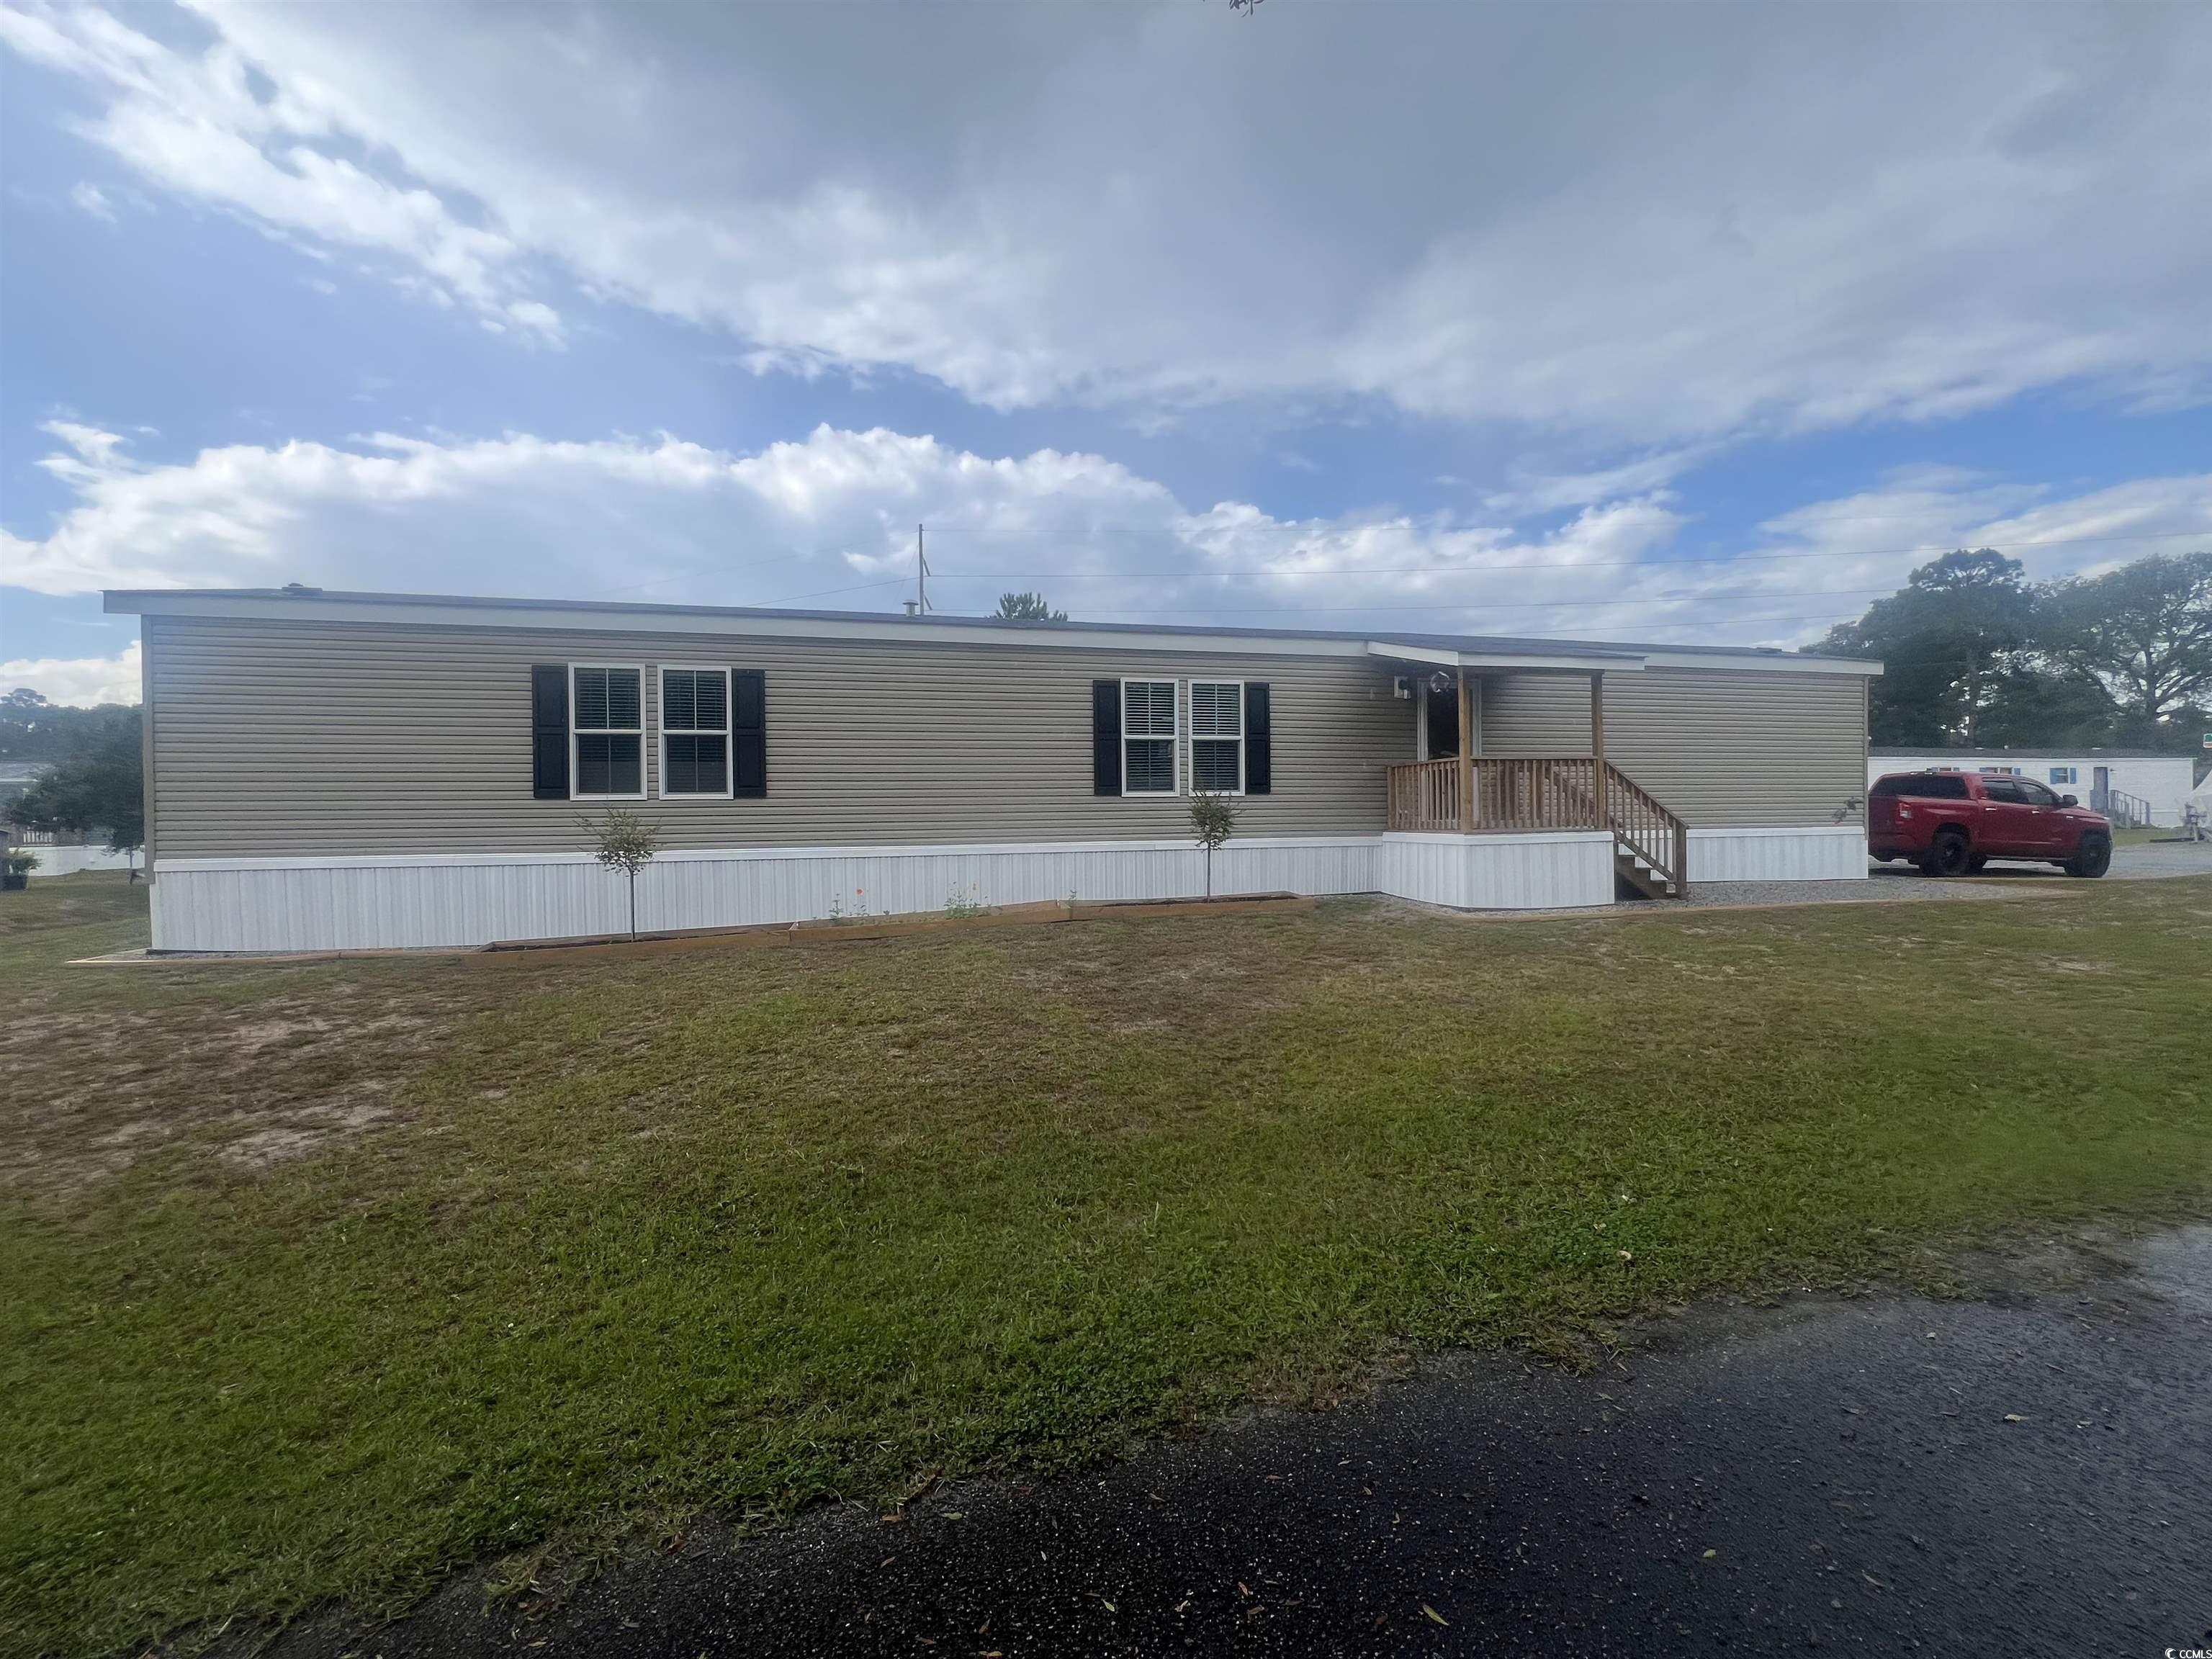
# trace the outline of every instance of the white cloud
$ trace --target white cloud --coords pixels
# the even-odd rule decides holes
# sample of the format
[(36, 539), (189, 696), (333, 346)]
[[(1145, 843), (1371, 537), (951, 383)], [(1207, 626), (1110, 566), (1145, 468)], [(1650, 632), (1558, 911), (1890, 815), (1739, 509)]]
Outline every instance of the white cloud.
[(2031, 580), (2041, 580), (2103, 569), (2154, 553), (2179, 553), (2212, 547), (2212, 472), (2141, 479), (2067, 497), (2043, 485), (2002, 480), (1954, 467), (1898, 469), (1872, 489), (1816, 502), (1769, 520), (1762, 527), (1769, 537), (1753, 550), (1794, 556), (1770, 559), (1757, 567), (1763, 580), (1781, 580), (1792, 568), (1815, 564), (1837, 586), (1894, 588), (1916, 568), (1954, 548), (1994, 546), (2021, 561)]
[(137, 704), (141, 697), (140, 646), (135, 639), (118, 655), (104, 658), (54, 659), (20, 659), (0, 662), (0, 693), (25, 686), (40, 692), (53, 703), (87, 706), (109, 702)]
[(1812, 504), (1769, 521), (1750, 557), (1728, 563), (1684, 550), (1682, 509), (1663, 489), (1589, 504), (1564, 526), (1539, 534), (1456, 514), (1375, 512), (1289, 520), (1241, 500), (1190, 508), (1163, 484), (1097, 455), (1053, 451), (990, 459), (917, 435), (828, 428), (744, 455), (669, 436), (568, 441), (520, 434), (474, 440), (372, 435), (345, 445), (231, 446), (168, 465), (140, 464), (112, 432), (59, 421), (47, 428), (64, 447), (42, 463), (75, 498), (43, 538), (0, 535), (0, 582), (55, 595), (118, 586), (283, 585), (708, 604), (777, 604), (892, 611), (911, 588), (915, 523), (930, 525), (934, 599), (947, 612), (987, 611), (1002, 590), (1041, 589), (1078, 617), (1767, 643), (1813, 638), (1949, 545), (2018, 544), (2039, 577), (2186, 544), (2174, 532), (2212, 533), (2212, 474), (2141, 481), (2076, 496), (1942, 469), (1899, 472), (1867, 493)]
[(884, 8), (863, 28), (825, 27), (817, 9), (240, 7), (200, 0), (200, 40), (170, 46), (100, 10), (25, 1), (0, 13), (0, 34), (24, 56), (98, 89), (86, 136), (155, 184), (312, 244), (374, 251), (492, 327), (557, 341), (565, 287), (730, 331), (739, 361), (806, 372), (906, 368), (996, 406), (1082, 400), (1152, 422), (1211, 399), (1263, 399), (1276, 410), (1366, 395), (1449, 418), (1574, 431), (1638, 450), (1771, 429), (1955, 415), (2051, 386), (2166, 406), (2203, 397), (2211, 374), (2212, 14), (2200, 9), (1627, 9), (1603, 15), (1569, 9), (1299, 7), (1245, 21), (1213, 8)]
[(0, 40), (33, 62), (92, 81), (108, 94), (105, 108), (79, 131), (154, 184), (182, 197), (227, 208), (264, 226), (316, 240), (389, 254), (438, 299), (470, 305), (494, 329), (517, 327), (534, 338), (557, 343), (560, 319), (543, 301), (512, 298), (517, 248), (506, 235), (466, 222), (434, 191), (331, 149), (341, 136), (313, 107), (311, 88), (305, 100), (280, 88), (273, 100), (258, 95), (245, 58), (220, 41), (199, 54), (171, 50), (94, 7), (0, 6)]
[(114, 208), (100, 188), (88, 181), (79, 181), (70, 191), (70, 199), (82, 212), (109, 223), (115, 223), (117, 217)]

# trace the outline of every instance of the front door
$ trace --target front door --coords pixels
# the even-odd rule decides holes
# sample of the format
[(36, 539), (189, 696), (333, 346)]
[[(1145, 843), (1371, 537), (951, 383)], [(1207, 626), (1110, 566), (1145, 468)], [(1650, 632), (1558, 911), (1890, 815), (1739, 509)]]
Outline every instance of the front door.
[(1429, 759), (1455, 757), (1460, 754), (1458, 691), (1455, 685), (1448, 684), (1439, 690), (1423, 680), (1423, 691), (1427, 742), (1426, 754)]
[(2100, 765), (2094, 768), (2091, 801), (2092, 809), (2103, 813), (2109, 810), (2110, 791), (2110, 768)]

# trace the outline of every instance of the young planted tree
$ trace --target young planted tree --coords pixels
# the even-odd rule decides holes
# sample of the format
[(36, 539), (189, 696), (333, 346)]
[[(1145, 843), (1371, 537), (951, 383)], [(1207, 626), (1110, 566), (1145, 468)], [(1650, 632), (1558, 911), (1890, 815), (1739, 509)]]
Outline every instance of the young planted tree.
[(1206, 853), (1206, 897), (1212, 897), (1212, 862), (1214, 851), (1231, 839), (1236, 827), (1237, 812), (1233, 799), (1222, 793), (1198, 793), (1192, 797), (1189, 817), (1197, 842)]
[(595, 857), (603, 866), (623, 872), (629, 883), (629, 934), (634, 939), (637, 936), (635, 886), (638, 872), (654, 858), (660, 832), (636, 814), (614, 805), (598, 822), (586, 817), (580, 820), (595, 841)]

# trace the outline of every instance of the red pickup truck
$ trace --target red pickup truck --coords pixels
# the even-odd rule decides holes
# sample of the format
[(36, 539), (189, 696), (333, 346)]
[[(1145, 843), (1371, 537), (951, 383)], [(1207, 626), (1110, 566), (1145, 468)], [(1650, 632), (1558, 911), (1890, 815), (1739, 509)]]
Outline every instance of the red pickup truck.
[(2074, 877), (2100, 878), (2109, 867), (2112, 846), (2111, 822), (2103, 815), (2079, 807), (2075, 796), (2057, 794), (2041, 783), (2017, 775), (1942, 770), (1884, 776), (1875, 783), (1869, 794), (1869, 836), (1870, 854), (1878, 860), (1909, 860), (1931, 876), (1978, 872), (1990, 859), (2055, 862)]

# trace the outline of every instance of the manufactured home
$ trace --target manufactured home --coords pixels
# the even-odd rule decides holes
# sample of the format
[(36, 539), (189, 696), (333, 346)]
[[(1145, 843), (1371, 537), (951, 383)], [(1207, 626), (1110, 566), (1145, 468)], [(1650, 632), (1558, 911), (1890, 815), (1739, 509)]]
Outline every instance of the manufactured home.
[(1774, 651), (1448, 635), (1126, 625), (325, 592), (296, 586), (271, 590), (110, 592), (106, 608), (142, 617), (149, 860), (156, 950), (226, 951), (454, 945), (614, 933), (627, 925), (624, 883), (594, 862), (587, 820), (619, 804), (657, 825), (662, 850), (639, 878), (640, 927), (665, 931), (943, 908), (948, 903), (1194, 896), (1205, 878), (1188, 822), (1194, 792), (1237, 798), (1237, 834), (1213, 861), (1217, 891), (1389, 894), (1468, 909), (1591, 906), (1747, 878), (1865, 878), (1866, 663)]
[(2118, 749), (1916, 749), (1875, 747), (1869, 750), (1868, 784), (1889, 773), (1949, 769), (2021, 775), (2045, 784), (2062, 794), (2075, 793), (2082, 805), (2106, 814), (2123, 827), (2179, 828), (2195, 781), (2195, 763), (2191, 755)]

